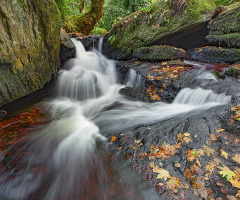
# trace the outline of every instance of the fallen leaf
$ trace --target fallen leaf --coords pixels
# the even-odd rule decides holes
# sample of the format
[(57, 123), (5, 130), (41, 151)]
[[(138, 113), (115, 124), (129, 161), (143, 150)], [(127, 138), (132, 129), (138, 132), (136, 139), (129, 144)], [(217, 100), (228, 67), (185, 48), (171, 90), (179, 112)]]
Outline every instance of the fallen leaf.
[(217, 133), (224, 131), (226, 129), (219, 128), (221, 129), (217, 129), (216, 132), (219, 132)]
[(194, 164), (190, 166), (190, 169), (192, 173), (197, 174), (199, 172), (200, 168), (195, 164)]
[(175, 167), (181, 168), (179, 167), (181, 167), (181, 164), (179, 163), (175, 163)]
[(227, 154), (223, 149), (220, 149), (221, 156), (225, 157), (226, 160), (229, 156), (229, 154)]
[(153, 168), (155, 166), (154, 162), (150, 162), (149, 167)]
[(180, 180), (178, 178), (174, 177), (169, 177), (169, 181), (167, 183), (167, 187), (168, 185), (169, 189), (173, 190), (177, 188), (180, 188)]
[(227, 178), (227, 182), (228, 181), (233, 178), (236, 174), (227, 167), (228, 166), (223, 165), (223, 167), (216, 167), (218, 168), (222, 170), (222, 171), (217, 172), (223, 177), (226, 177)]
[(166, 169), (159, 168), (157, 172), (158, 173), (157, 178), (158, 179), (164, 179), (166, 181), (169, 177), (170, 179), (170, 176), (169, 171), (165, 170)]
[(234, 161), (235, 162), (238, 164), (240, 164), (240, 154), (237, 154), (232, 158)]
[(116, 136), (112, 136), (111, 138), (111, 142), (115, 142), (116, 140)]
[(210, 137), (211, 138), (213, 142), (217, 141), (217, 137), (216, 134), (211, 134)]
[(214, 155), (215, 154), (215, 150), (205, 145), (203, 145), (203, 148), (207, 155), (207, 156)]
[(118, 150), (121, 150), (122, 148), (123, 147), (119, 147)]
[(190, 142), (192, 142), (191, 138), (187, 137), (184, 137), (183, 140), (185, 142), (188, 144)]

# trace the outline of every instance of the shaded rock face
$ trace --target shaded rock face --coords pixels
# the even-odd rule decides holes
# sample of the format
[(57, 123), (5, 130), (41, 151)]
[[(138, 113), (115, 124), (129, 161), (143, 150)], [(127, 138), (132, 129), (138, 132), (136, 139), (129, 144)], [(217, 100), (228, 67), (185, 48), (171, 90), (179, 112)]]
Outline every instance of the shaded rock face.
[[(103, 52), (108, 56), (115, 59), (122, 60), (127, 60), (132, 58), (132, 52), (136, 49), (142, 47), (150, 46), (154, 44), (159, 44), (158, 42), (162, 39), (170, 35), (177, 34), (181, 34), (185, 35), (184, 30), (197, 24), (201, 24), (210, 21), (212, 15), (212, 11), (215, 7), (215, 4), (210, 0), (201, 1), (189, 0), (186, 7), (179, 13), (173, 14), (171, 6), (168, 1), (159, 1), (152, 7), (150, 11), (142, 10), (132, 14), (118, 22), (109, 33), (104, 38), (104, 45)], [(174, 46), (176, 44), (170, 44)], [(167, 44), (167, 42), (163, 44)]]
[(31, 0), (4, 0), (0, 2), (0, 68), (0, 105), (5, 104), (26, 95), (43, 87), (45, 83), (49, 82), (52, 76), (57, 70), (59, 56), (60, 38), (60, 13), (54, 1), (55, 0), (43, 0), (39, 1)]
[(100, 35), (94, 35), (90, 36), (82, 38), (78, 38), (79, 42), (80, 40), (81, 42), (87, 51), (89, 51), (93, 49), (93, 48), (97, 48), (98, 47), (98, 43), (101, 37)]
[(133, 57), (139, 60), (144, 60), (149, 61), (147, 60), (154, 61), (161, 61), (177, 59), (186, 57), (185, 56), (185, 50), (171, 46), (165, 45), (160, 46), (144, 47), (134, 50), (133, 53)]
[(61, 43), (60, 48), (60, 61), (62, 66), (68, 59), (69, 59), (74, 57), (76, 52), (76, 48), (74, 44), (71, 40), (71, 39), (67, 33), (62, 30), (64, 29), (61, 29), (60, 36)]

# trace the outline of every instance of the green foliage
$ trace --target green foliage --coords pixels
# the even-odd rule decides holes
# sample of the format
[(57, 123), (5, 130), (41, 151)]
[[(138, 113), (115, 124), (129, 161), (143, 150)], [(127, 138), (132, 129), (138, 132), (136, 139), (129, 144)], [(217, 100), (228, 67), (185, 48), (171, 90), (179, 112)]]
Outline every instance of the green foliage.
[(112, 29), (112, 25), (123, 18), (138, 10), (144, 9), (147, 11), (145, 12), (150, 12), (151, 8), (152, 8), (152, 4), (156, 2), (156, 0), (133, 0), (135, 1), (129, 0), (120, 0), (122, 1), (116, 0), (109, 0), (105, 2), (104, 8), (104, 12), (103, 16), (99, 21), (96, 26), (97, 27), (106, 29), (108, 31)]
[(115, 41), (116, 38), (115, 35), (113, 35), (108, 38), (108, 39), (111, 44)]
[(95, 27), (94, 30), (93, 30), (90, 32), (91, 34), (100, 35), (102, 36), (106, 34), (107, 32), (107, 30), (102, 28)]

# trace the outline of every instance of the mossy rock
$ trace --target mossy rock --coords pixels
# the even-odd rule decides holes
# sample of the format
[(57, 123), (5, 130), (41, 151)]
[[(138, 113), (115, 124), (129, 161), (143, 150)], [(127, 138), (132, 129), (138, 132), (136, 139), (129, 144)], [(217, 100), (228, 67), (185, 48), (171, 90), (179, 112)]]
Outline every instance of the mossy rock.
[(240, 77), (240, 64), (236, 64), (238, 63), (234, 64), (228, 68), (226, 72), (225, 73), (226, 75), (234, 77), (239, 79)]
[(215, 45), (216, 46), (229, 47), (240, 48), (240, 13), (239, 15), (240, 9), (240, 2), (234, 4), (227, 7), (226, 6), (226, 11), (225, 11), (220, 14), (208, 24), (209, 34), (206, 38), (210, 43)]
[(24, 96), (43, 87), (49, 81), (56, 70), (58, 65), (60, 41), (60, 24), (61, 16), (54, 0), (43, 0), (39, 1), (31, 0), (19, 0), (15, 1), (9, 0), (0, 1), (0, 33), (1, 37), (0, 42), (0, 106), (7, 103)]
[(234, 63), (238, 61), (240, 61), (240, 49), (230, 48), (213, 47), (207, 46), (207, 47), (197, 48), (193, 50), (188, 51), (187, 54), (188, 59), (189, 59), (200, 62), (215, 63), (221, 63), (223, 64)]
[(166, 45), (161, 45), (163, 46), (159, 46), (145, 47), (139, 48), (133, 51), (133, 57), (139, 60), (150, 61), (161, 61), (172, 60), (182, 58), (184, 58), (185, 54), (185, 50), (178, 48)]
[[(175, 33), (195, 24), (198, 24), (210, 21), (212, 16), (212, 12), (215, 8), (215, 3), (211, 0), (187, 0), (181, 9), (172, 8), (170, 1), (159, 1), (154, 4), (150, 9), (143, 9), (134, 13), (133, 13), (115, 24), (112, 30), (105, 36), (104, 41), (104, 47), (103, 52), (107, 55), (115, 59), (122, 59), (126, 60), (132, 58), (132, 54), (135, 49), (148, 46), (164, 37)], [(172, 1), (177, 4), (178, 1)], [(112, 38), (116, 38), (113, 40), (108, 38)]]

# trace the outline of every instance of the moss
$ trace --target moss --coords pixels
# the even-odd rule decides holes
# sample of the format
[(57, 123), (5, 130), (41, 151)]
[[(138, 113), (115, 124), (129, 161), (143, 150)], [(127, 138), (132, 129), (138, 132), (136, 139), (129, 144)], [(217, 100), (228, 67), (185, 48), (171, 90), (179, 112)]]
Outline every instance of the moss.
[(240, 69), (233, 66), (230, 66), (227, 70), (225, 74), (229, 76), (236, 77), (236, 78), (240, 78)]
[(185, 50), (173, 47), (171, 46), (164, 45), (160, 46), (144, 47), (134, 50), (133, 52), (133, 56), (138, 59), (140, 60), (155, 61), (163, 61), (175, 59), (182, 58), (184, 58), (185, 54)]
[(27, 7), (24, 1), (25, 0), (17, 0), (17, 1), (19, 4), (24, 10), (25, 11), (27, 11)]
[(233, 9), (227, 11), (217, 16), (214, 20), (209, 23), (208, 27), (210, 31), (209, 30), (209, 34), (213, 35), (215, 34), (219, 34), (219, 33), (223, 35), (225, 34), (237, 32), (240, 32), (240, 25), (239, 27), (240, 21), (240, 15), (237, 16), (237, 15), (240, 10), (240, 3), (239, 6)]
[[(116, 35), (116, 40), (111, 44), (108, 45), (116, 50), (114, 51), (119, 51), (120, 49), (127, 54), (131, 54), (133, 50), (142, 47), (147, 46), (165, 36), (178, 31), (183, 28), (196, 23), (200, 23), (211, 19), (211, 11), (216, 7), (212, 0), (204, 0), (200, 1), (194, 0), (189, 0), (187, 5), (185, 9), (181, 11), (181, 14), (172, 15), (172, 10), (171, 12), (169, 1), (159, 1), (155, 4), (153, 6), (150, 11), (146, 12), (145, 10), (138, 11), (124, 18), (113, 26), (113, 28), (110, 32), (107, 37), (111, 37), (112, 35)], [(110, 48), (110, 56), (112, 56), (115, 52)]]
[(210, 35), (206, 36), (206, 39), (211, 43), (218, 43), (219, 45), (223, 45), (229, 47), (240, 48), (240, 33), (229, 33), (231, 34), (219, 35)]
[(220, 63), (224, 64), (229, 63), (234, 63), (238, 61), (240, 61), (240, 54), (238, 49), (232, 48), (211, 47), (205, 47), (201, 48), (197, 48), (188, 52), (189, 58), (195, 61), (213, 63)]

